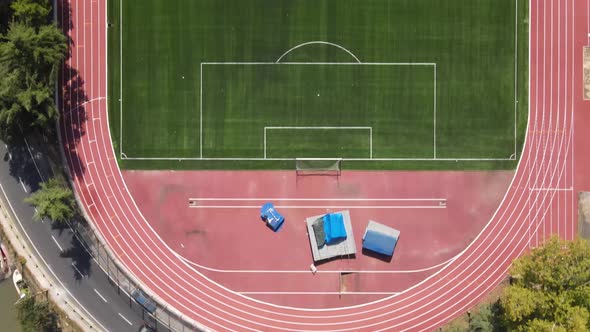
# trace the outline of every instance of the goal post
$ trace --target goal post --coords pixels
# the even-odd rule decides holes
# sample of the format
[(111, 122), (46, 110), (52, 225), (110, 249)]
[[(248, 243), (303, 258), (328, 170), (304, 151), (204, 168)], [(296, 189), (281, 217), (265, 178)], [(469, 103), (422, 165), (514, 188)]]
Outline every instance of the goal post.
[(340, 176), (342, 168), (342, 158), (296, 158), (295, 161), (296, 175), (299, 176), (319, 175), (334, 176)]

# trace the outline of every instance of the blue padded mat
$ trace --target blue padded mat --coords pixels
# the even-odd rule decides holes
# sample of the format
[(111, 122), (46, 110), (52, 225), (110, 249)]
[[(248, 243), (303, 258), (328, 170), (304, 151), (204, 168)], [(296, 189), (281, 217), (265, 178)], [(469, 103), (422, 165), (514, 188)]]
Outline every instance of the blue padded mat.
[(395, 237), (371, 230), (367, 230), (367, 231), (363, 240), (363, 248), (388, 256), (392, 256), (397, 242), (397, 238)]
[(342, 214), (338, 213), (333, 213), (331, 214), (325, 214), (324, 219), (325, 243), (329, 245), (330, 244), (343, 240), (347, 238), (346, 230), (344, 225), (343, 218)]

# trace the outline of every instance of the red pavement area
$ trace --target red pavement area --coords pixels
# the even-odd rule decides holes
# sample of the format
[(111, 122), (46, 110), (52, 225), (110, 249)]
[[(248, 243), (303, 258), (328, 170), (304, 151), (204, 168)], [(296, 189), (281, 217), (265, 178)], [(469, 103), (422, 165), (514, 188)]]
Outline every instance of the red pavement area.
[[(125, 171), (124, 178), (129, 190), (146, 219), (168, 246), (214, 280), (235, 291), (244, 292), (330, 292), (333, 293), (302, 296), (263, 295), (265, 299), (277, 304), (295, 306), (337, 306), (356, 304), (377, 297), (372, 294), (349, 296), (344, 300), (337, 294), (341, 289), (338, 271), (363, 271), (354, 277), (355, 284), (345, 288), (347, 292), (400, 292), (415, 284), (438, 270), (437, 266), (453, 258), (471, 242), (490, 218), (500, 202), (513, 175), (513, 171), (477, 172), (376, 172), (344, 171), (341, 177), (325, 176), (296, 176), (294, 171)], [(350, 211), (358, 253), (355, 258), (333, 260), (318, 266), (319, 270), (333, 272), (304, 277), (301, 273), (272, 273), (272, 271), (290, 271), (309, 272), (309, 265), (313, 262), (304, 218), (344, 209)], [(369, 218), (401, 230), (401, 236), (393, 260), (389, 262), (361, 254), (361, 239)], [(265, 200), (246, 200), (252, 198), (276, 198), (271, 201), (280, 206), (322, 205), (314, 208), (278, 208), (287, 220), (280, 232), (274, 233), (261, 222), (258, 208), (190, 208), (188, 202), (190, 198), (240, 198), (246, 201), (208, 201), (200, 203), (208, 205), (260, 206)], [(439, 201), (376, 201), (385, 198), (418, 199), (446, 199), (446, 205), (439, 205)], [(308, 198), (330, 199), (326, 201), (290, 201), (289, 198)], [(396, 272), (385, 274), (369, 273), (374, 270)], [(323, 206), (342, 206), (342, 208), (327, 208)], [(255, 272), (251, 270), (266, 270), (271, 272)], [(248, 294), (255, 297), (260, 294)]]
[[(171, 231), (169, 237), (160, 229), (161, 221), (147, 219), (155, 207), (138, 208), (135, 202), (117, 165), (109, 131), (106, 104), (106, 0), (58, 0), (58, 18), (70, 39), (70, 52), (60, 74), (60, 132), (68, 165), (79, 200), (91, 222), (120, 263), (143, 284), (143, 289), (164, 307), (177, 309), (185, 319), (204, 328), (227, 331), (382, 331), (429, 331), (447, 322), (471, 307), (504, 279), (512, 261), (553, 234), (570, 240), (576, 235), (577, 192), (590, 189), (590, 179), (585, 170), (590, 166), (586, 129), (589, 123), (590, 104), (582, 99), (582, 47), (590, 44), (590, 4), (588, 0), (530, 1), (530, 40), (529, 77), (530, 108), (526, 142), (516, 171), (497, 209), (476, 236), (456, 258), (439, 267), (436, 272), (396, 283), (409, 285), (418, 280), (422, 281), (394, 296), (379, 300), (382, 296), (347, 296), (340, 308), (308, 310), (271, 304), (277, 297), (273, 295), (258, 295), (256, 299), (242, 296), (212, 281), (231, 282), (218, 275), (210, 278), (178, 255), (174, 239), (183, 239), (182, 230)], [(402, 230), (399, 252), (391, 265), (401, 265), (412, 253), (401, 246), (411, 245), (404, 236), (412, 232), (404, 223), (411, 219), (400, 216), (381, 221), (393, 223)], [(354, 274), (346, 276), (340, 288), (346, 290), (384, 283), (365, 281)], [(202, 185), (180, 194), (194, 196), (230, 193), (214, 186)], [(334, 274), (321, 274), (320, 282), (312, 281), (319, 286), (332, 289)], [(268, 282), (260, 276), (272, 274), (244, 275), (244, 279), (259, 280), (259, 284), (283, 287), (282, 283)], [(307, 280), (317, 277), (305, 272), (298, 279), (301, 285), (312, 285)], [(295, 229), (285, 228), (279, 236), (293, 235), (297, 237)], [(433, 185), (426, 194), (446, 194)], [(287, 227), (293, 227), (299, 216), (289, 216)], [(390, 195), (393, 191), (373, 191), (373, 195)], [(329, 300), (317, 305), (324, 308), (334, 305)], [(446, 213), (452, 213), (453, 201), (449, 199)], [(301, 300), (301, 306), (311, 306), (311, 300)], [(354, 193), (354, 186), (346, 195), (365, 194), (370, 192)], [(225, 263), (214, 261), (210, 265), (224, 267)], [(350, 307), (345, 304), (374, 301)], [(173, 190), (167, 201), (176, 201)], [(258, 193), (260, 188), (241, 187)], [(355, 211), (354, 220), (368, 218), (358, 215)], [(255, 292), (255, 282), (246, 280)], [(195, 260), (209, 258), (186, 255)], [(350, 179), (351, 183), (366, 183), (362, 181)], [(263, 263), (249, 260), (248, 265)]]

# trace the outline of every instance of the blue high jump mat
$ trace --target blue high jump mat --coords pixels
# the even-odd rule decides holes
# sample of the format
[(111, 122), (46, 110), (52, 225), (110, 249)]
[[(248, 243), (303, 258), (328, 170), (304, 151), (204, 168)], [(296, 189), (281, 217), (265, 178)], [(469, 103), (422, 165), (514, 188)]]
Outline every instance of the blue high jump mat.
[(266, 222), (267, 226), (276, 232), (280, 229), (284, 222), (284, 217), (277, 211), (272, 203), (268, 202), (261, 207), (260, 212), (261, 219)]

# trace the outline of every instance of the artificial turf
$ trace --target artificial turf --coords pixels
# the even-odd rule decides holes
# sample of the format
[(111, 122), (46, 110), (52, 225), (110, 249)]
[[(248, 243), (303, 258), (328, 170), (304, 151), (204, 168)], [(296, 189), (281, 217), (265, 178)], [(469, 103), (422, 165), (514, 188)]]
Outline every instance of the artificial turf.
[[(372, 127), (372, 158), (434, 158), (447, 160), (421, 160), (365, 161), (343, 164), (355, 168), (380, 169), (450, 169), (461, 168), (490, 169), (515, 167), (516, 161), (487, 160), (455, 162), (447, 159), (478, 158), (504, 159), (518, 156), (524, 137), (527, 107), (528, 13), (527, 1), (501, 0), (372, 0), (282, 0), (109, 0), (109, 116), (115, 148), (124, 168), (292, 168), (289, 162), (245, 160), (238, 161), (186, 160), (178, 163), (177, 158), (264, 158), (265, 144), (269, 158), (314, 157), (366, 158), (370, 154), (366, 133), (361, 130), (270, 130), (264, 143), (264, 127)], [(276, 62), (280, 57), (280, 62), (354, 62), (358, 59), (364, 63), (436, 63), (436, 91), (432, 66), (306, 65), (202, 65), (209, 62)], [(327, 41), (346, 49), (324, 44), (310, 44), (284, 54), (293, 47), (312, 41)], [(172, 158), (176, 160), (134, 160), (130, 158)]]

